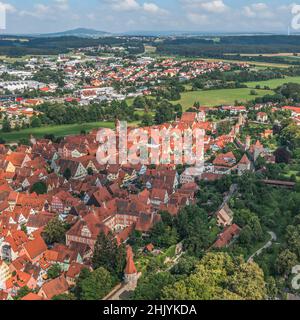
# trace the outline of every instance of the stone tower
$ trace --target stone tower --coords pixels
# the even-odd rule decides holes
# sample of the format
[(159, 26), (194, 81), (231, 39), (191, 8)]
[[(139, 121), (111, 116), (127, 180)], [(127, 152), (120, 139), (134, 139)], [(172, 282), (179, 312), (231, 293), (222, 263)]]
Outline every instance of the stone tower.
[(126, 248), (127, 258), (126, 257), (127, 263), (124, 272), (124, 282), (127, 284), (132, 285), (132, 287), (135, 287), (137, 283), (138, 277), (138, 273), (134, 263), (133, 256), (133, 252), (131, 246), (128, 245)]

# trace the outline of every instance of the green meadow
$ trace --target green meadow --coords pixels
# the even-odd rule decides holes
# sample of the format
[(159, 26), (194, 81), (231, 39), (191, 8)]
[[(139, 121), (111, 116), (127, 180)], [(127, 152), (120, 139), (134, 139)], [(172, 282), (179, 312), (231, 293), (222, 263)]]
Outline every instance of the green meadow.
[(235, 103), (236, 100), (242, 103), (252, 100), (257, 97), (275, 93), (271, 90), (256, 90), (257, 94), (256, 96), (250, 94), (251, 88), (243, 88), (241, 89), (229, 89), (207, 90), (192, 91), (181, 93), (181, 99), (172, 103), (176, 104), (179, 103), (183, 106), (184, 111), (191, 108), (195, 102), (200, 102), (201, 105), (207, 106), (230, 105)]
[(82, 131), (90, 131), (90, 130), (103, 127), (108, 128), (114, 128), (114, 122), (92, 122), (91, 123), (75, 124), (67, 125), (49, 126), (45, 126), (38, 128), (31, 128), (25, 129), (18, 131), (14, 131), (7, 133), (0, 132), (0, 137), (4, 139), (7, 142), (14, 142), (18, 141), (23, 138), (28, 139), (32, 135), (37, 138), (43, 138), (47, 134), (52, 134), (57, 137), (61, 136), (74, 135), (78, 134)]
[(274, 79), (263, 81), (246, 82), (245, 84), (250, 88), (254, 88), (258, 85), (260, 85), (262, 89), (265, 86), (269, 87), (271, 89), (275, 89), (283, 84), (291, 82), (300, 84), (300, 76), (297, 77), (287, 77), (280, 79)]

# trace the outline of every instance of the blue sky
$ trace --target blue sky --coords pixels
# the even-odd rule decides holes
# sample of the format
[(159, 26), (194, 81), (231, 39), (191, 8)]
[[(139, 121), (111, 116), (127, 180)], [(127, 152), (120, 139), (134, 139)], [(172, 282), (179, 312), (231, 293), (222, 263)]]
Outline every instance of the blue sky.
[(118, 32), (139, 30), (160, 31), (173, 31), (180, 30), (184, 31), (223, 32), (238, 32), (255, 31), (259, 32), (276, 31), (282, 32), (287, 30), (292, 18), (291, 8), (298, 1), (278, 0), (263, 1), (229, 0), (8, 0), (0, 2), (0, 4), (5, 5), (7, 13), (6, 30), (0, 32), (11, 33), (34, 33), (55, 32), (80, 27), (84, 27), (113, 32)]

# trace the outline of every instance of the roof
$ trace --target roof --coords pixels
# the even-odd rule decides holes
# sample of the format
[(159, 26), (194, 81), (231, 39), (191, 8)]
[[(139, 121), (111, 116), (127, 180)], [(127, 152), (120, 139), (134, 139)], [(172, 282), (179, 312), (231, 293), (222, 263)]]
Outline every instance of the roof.
[(67, 292), (69, 287), (64, 275), (61, 276), (55, 279), (51, 280), (43, 285), (41, 289), (48, 299), (52, 299), (53, 297)]
[(25, 296), (22, 298), (21, 299), (21, 300), (26, 301), (31, 301), (44, 300), (44, 298), (39, 295), (35, 293), (29, 292), (31, 293), (29, 293)]
[(239, 234), (241, 230), (238, 225), (234, 224), (225, 229), (219, 236), (218, 239), (213, 246), (217, 248), (222, 248), (230, 244), (230, 243), (235, 236), (239, 235)]
[(24, 246), (24, 248), (28, 254), (30, 258), (30, 259), (34, 259), (39, 256), (47, 250), (47, 246), (42, 237), (38, 236), (37, 238), (31, 241), (27, 242)]
[(245, 153), (239, 163), (242, 164), (249, 165), (247, 164), (251, 163), (249, 159)]
[(70, 278), (76, 278), (84, 268), (88, 268), (85, 265), (74, 262), (72, 262), (66, 274), (67, 277)]
[(124, 272), (127, 275), (136, 274), (137, 272), (137, 270), (134, 263), (133, 256), (132, 248), (129, 246), (127, 246), (127, 263)]

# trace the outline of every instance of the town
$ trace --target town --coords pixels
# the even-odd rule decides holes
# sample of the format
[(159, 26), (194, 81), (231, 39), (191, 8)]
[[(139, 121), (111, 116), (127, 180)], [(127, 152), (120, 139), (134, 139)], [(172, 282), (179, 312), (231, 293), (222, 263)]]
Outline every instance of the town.
[[(281, 53), (276, 57), (261, 55), (241, 55), (204, 57), (186, 52), (210, 49), (211, 44), (229, 40), (211, 38), (123, 36), (88, 39), (68, 37), (56, 41), (79, 41), (87, 45), (68, 45), (67, 52), (49, 53), (58, 47), (42, 48), (50, 54), (8, 54), (0, 57), (0, 300), (279, 300), (300, 300), (300, 295), (291, 278), (300, 262), (300, 71), (298, 54), (289, 55)], [(175, 161), (183, 157), (183, 137), (189, 138), (187, 155), (197, 154), (196, 164)], [(104, 128), (114, 136), (114, 145), (107, 145), (98, 136)], [(112, 304), (109, 313), (123, 312), (134, 317), (138, 309), (114, 309)], [(157, 161), (142, 161), (142, 150)], [(129, 162), (126, 156), (127, 148), (135, 150)], [(125, 140), (120, 128), (126, 123)], [(27, 42), (44, 41), (28, 38)], [(143, 134), (147, 140), (138, 141)], [(138, 132), (137, 140), (132, 138)]]

